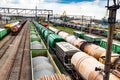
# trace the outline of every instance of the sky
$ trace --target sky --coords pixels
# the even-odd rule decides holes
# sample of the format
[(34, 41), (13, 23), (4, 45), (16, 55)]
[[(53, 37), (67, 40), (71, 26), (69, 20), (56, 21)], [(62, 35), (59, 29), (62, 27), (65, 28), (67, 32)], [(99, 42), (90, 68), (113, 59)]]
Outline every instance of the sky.
[[(63, 12), (66, 11), (66, 15), (81, 15), (90, 16), (94, 17), (94, 15), (96, 19), (101, 19), (105, 16), (107, 8), (106, 10), (105, 6), (107, 5), (107, 0), (0, 0), (0, 7), (4, 7), (17, 8), (27, 8), (34, 9), (36, 5), (38, 9), (44, 9), (53, 10), (53, 13), (56, 14), (62, 15)], [(117, 15), (117, 19), (120, 19), (120, 15), (118, 15), (120, 12), (120, 10), (118, 10)], [(110, 3), (112, 3), (112, 0), (110, 0)]]

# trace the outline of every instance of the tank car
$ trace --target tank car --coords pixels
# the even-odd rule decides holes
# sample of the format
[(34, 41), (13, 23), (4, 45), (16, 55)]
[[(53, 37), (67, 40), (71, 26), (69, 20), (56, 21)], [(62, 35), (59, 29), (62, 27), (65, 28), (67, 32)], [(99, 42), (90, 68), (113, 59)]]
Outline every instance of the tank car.
[[(106, 49), (103, 48), (99, 46), (88, 42), (84, 40), (79, 38), (75, 38), (75, 37), (71, 35), (66, 32), (62, 31), (59, 31), (58, 34), (59, 35), (68, 42), (72, 44), (84, 52), (94, 57), (98, 60), (100, 60), (100, 62), (104, 63), (105, 62), (105, 58), (102, 57), (105, 57), (106, 53)], [(120, 71), (119, 67), (120, 65), (120, 61), (119, 54), (112, 53), (111, 57), (112, 55), (111, 64), (112, 68), (115, 68), (119, 70)], [(49, 28), (49, 29), (53, 31), (53, 28)], [(55, 33), (55, 28), (54, 31)], [(58, 31), (57, 29), (56, 31)], [(60, 34), (61, 33), (63, 34)]]
[(16, 25), (19, 24), (19, 21), (17, 21), (15, 22), (6, 24), (5, 27), (6, 28), (11, 28)]

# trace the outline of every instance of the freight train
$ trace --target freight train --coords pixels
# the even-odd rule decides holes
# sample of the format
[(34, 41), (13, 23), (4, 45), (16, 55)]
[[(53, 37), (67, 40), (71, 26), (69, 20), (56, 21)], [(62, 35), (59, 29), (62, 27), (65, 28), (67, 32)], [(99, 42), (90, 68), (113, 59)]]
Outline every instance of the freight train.
[[(107, 47), (107, 38), (102, 37), (90, 34), (85, 34), (84, 32), (78, 31), (74, 31), (73, 34), (77, 37), (87, 40), (87, 41), (98, 45), (106, 49)], [(113, 40), (112, 46), (112, 50), (115, 54), (116, 53), (120, 54), (120, 42), (115, 40)]]
[[(50, 27), (48, 28), (59, 35), (68, 42), (72, 44), (84, 52), (94, 57), (101, 62), (104, 63), (105, 58), (104, 60), (106, 53), (106, 49), (103, 48), (99, 46), (92, 43), (90, 43), (85, 40), (78, 38), (75, 37), (77, 36), (71, 35), (70, 34), (60, 30), (56, 29), (52, 27)], [(112, 53), (112, 57), (111, 62), (111, 64), (112, 62), (111, 67), (119, 70), (120, 72), (120, 67), (119, 69), (120, 65), (119, 63), (120, 61), (119, 54)]]
[(10, 31), (10, 29), (6, 28), (0, 28), (0, 39), (1, 39), (7, 35)]
[[(78, 47), (84, 50), (84, 48), (85, 50), (87, 45), (87, 47), (91, 46), (90, 47), (95, 45), (92, 44), (87, 43), (85, 40), (80, 39), (76, 39), (76, 37), (74, 37), (74, 36), (64, 32), (64, 31), (57, 30), (57, 31), (54, 29), (55, 30), (57, 34), (56, 34), (52, 32), (48, 29), (44, 27), (36, 22), (33, 22), (37, 29), (39, 33), (46, 42), (47, 40), (48, 46), (49, 46), (54, 50), (56, 55), (61, 62), (65, 67), (71, 74), (74, 78), (72, 79), (78, 80), (80, 79), (79, 76), (82, 76), (83, 79), (88, 80), (101, 80), (103, 79), (103, 75), (100, 70), (100, 73), (99, 71), (95, 71), (96, 66), (101, 68), (102, 71), (104, 67), (104, 64), (101, 63), (94, 58), (97, 58), (98, 60), (98, 56), (100, 59), (101, 55), (105, 54), (105, 53), (99, 52), (97, 55), (95, 51), (92, 55), (95, 57), (93, 57), (88, 55), (72, 45), (70, 45), (74, 43), (77, 47)], [(119, 80), (120, 78), (119, 78), (111, 73), (110, 76), (110, 80)], [(101, 48), (98, 46), (94, 46), (96, 47), (92, 49), (94, 50), (93, 51), (97, 50), (97, 53)], [(92, 50), (91, 49), (89, 50), (90, 49), (86, 50), (88, 51), (91, 53)], [(67, 41), (66, 43), (63, 39), (67, 40)], [(58, 36), (61, 35), (62, 35), (62, 37)], [(113, 62), (115, 61), (113, 60), (112, 60)], [(104, 50), (102, 51), (104, 52)], [(58, 34), (60, 35), (57, 35)], [(71, 43), (68, 43), (69, 42)]]
[[(102, 36), (107, 37), (108, 34), (108, 30), (106, 29), (102, 29), (98, 27), (97, 29), (95, 25), (95, 27), (88, 27), (84, 26), (81, 24), (76, 24), (67, 22), (64, 22), (59, 24), (61, 26), (64, 24), (63, 28), (64, 26), (67, 27), (78, 30), (83, 31), (85, 32), (94, 34)], [(115, 30), (113, 35), (114, 37), (114, 39), (120, 40), (120, 32), (116, 30)], [(52, 24), (55, 24), (55, 22), (52, 22)]]
[(65, 75), (61, 73), (54, 61), (52, 56), (49, 52), (40, 36), (39, 35), (37, 31), (32, 23), (30, 23), (30, 39), (31, 45), (30, 49), (31, 57), (31, 64), (32, 80), (39, 80), (37, 79), (42, 80), (71, 80), (70, 77)]
[(5, 25), (5, 28), (11, 28), (16, 25), (19, 24), (19, 21), (14, 22), (10, 23), (9, 23)]
[(12, 27), (11, 28), (12, 35), (17, 35), (22, 28), (26, 22), (27, 21), (23, 21), (17, 24)]

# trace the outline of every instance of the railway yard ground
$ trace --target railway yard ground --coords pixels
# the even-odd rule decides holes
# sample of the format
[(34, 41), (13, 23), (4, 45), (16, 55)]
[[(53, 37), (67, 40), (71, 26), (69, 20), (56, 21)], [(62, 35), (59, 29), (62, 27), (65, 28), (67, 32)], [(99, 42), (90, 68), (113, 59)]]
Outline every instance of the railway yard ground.
[(120, 0), (0, 0), (0, 80), (120, 80), (120, 17), (118, 9), (120, 9)]
[(16, 36), (11, 36), (11, 33), (6, 36), (1, 40), (0, 41), (0, 80), (31, 80), (31, 70), (30, 57), (29, 50), (30, 52), (29, 46), (30, 48), (29, 43), (29, 22), (26, 22), (26, 23), (19, 34)]
[[(3, 30), (0, 37), (0, 80), (38, 80), (36, 79), (45, 80), (52, 80), (50, 79), (57, 80), (55, 79), (62, 80), (90, 80), (94, 80), (93, 77), (95, 77), (99, 78), (98, 80), (102, 79), (101, 74), (100, 74), (94, 70), (96, 68), (94, 67), (103, 66), (104, 64), (104, 59), (100, 58), (105, 55), (106, 48), (106, 44), (104, 40), (101, 42), (105, 43), (101, 46), (100, 47), (100, 41), (97, 41), (99, 44), (95, 45), (95, 40), (99, 40), (96, 38), (92, 37), (88, 38), (89, 36), (87, 32), (86, 34), (83, 30), (84, 35), (76, 36), (74, 35), (75, 31), (77, 31), (81, 33), (81, 30), (74, 29), (69, 27), (61, 26), (55, 26), (51, 23), (49, 24), (49, 28), (47, 28), (43, 25), (38, 23), (37, 21), (32, 21), (27, 20), (20, 22), (17, 21), (14, 23), (18, 23), (18, 25), (12, 26), (9, 28), (13, 27), (13, 29), (6, 28), (2, 28), (6, 25), (1, 25), (1, 31)], [(114, 80), (112, 79), (118, 80), (120, 79), (120, 75), (119, 70), (120, 72), (119, 55), (120, 51), (119, 53), (120, 46), (118, 45), (119, 46), (113, 48), (114, 51), (118, 52), (117, 55), (112, 54), (112, 56), (116, 56), (110, 61), (115, 65), (112, 65), (112, 69), (111, 67), (112, 72), (110, 76), (110, 80)], [(103, 36), (98, 36), (100, 40), (107, 37)], [(83, 67), (90, 73), (88, 73), (81, 68)], [(89, 64), (91, 66), (90, 67), (85, 65)], [(49, 63), (45, 63), (46, 61), (47, 59)], [(92, 64), (94, 60), (96, 64)], [(94, 72), (93, 75), (89, 74), (93, 72)], [(100, 76), (98, 76), (94, 74), (98, 74)], [(90, 55), (88, 57), (87, 53), (88, 54)], [(85, 75), (83, 74), (87, 74), (87, 75)], [(84, 36), (86, 35), (87, 37)], [(95, 39), (90, 39), (93, 38)], [(90, 63), (89, 61), (90, 58)]]
[[(22, 30), (21, 28), (21, 31), (14, 35), (10, 32), (7, 33), (3, 36), (1, 36), (0, 43), (0, 80), (36, 80), (32, 78), (34, 78), (34, 76), (32, 70), (33, 69), (32, 65), (31, 61), (32, 63), (32, 58), (31, 51), (32, 51), (30, 47), (31, 43), (30, 34), (31, 30), (30, 32), (30, 23), (31, 23), (30, 21), (26, 21), (25, 25), (24, 23)], [(69, 76), (68, 72), (66, 71), (61, 63), (57, 58), (53, 51), (51, 50), (52, 55), (51, 53), (54, 62), (52, 62), (55, 67), (58, 67), (56, 71), (59, 75), (59, 72), (61, 75), (61, 73), (65, 74)], [(8, 28), (4, 28), (5, 24), (3, 24), (1, 28), (2, 29), (6, 29)], [(45, 44), (47, 45), (46, 42)], [(58, 69), (59, 67), (59, 71)], [(59, 64), (56, 64), (57, 63)], [(55, 64), (57, 65), (54, 65)]]

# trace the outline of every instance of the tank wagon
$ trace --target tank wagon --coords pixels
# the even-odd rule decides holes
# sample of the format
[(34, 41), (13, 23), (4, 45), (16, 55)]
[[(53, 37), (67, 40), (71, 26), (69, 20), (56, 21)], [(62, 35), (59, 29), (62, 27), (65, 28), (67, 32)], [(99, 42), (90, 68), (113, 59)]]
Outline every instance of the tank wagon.
[[(72, 63), (76, 70), (77, 72), (78, 70), (78, 73), (84, 78), (82, 79), (89, 80), (103, 80), (103, 75), (102, 71), (100, 72), (95, 70), (96, 66), (98, 67), (98, 66), (103, 70), (104, 65), (96, 60), (96, 59), (91, 56), (90, 56), (87, 54), (83, 52), (78, 52), (74, 54), (71, 59), (71, 63)], [(119, 80), (120, 78), (117, 77), (111, 73), (110, 76), (109, 80)]]
[[(104, 62), (106, 53), (106, 49), (103, 48), (99, 46), (92, 43), (90, 43), (85, 40), (78, 38), (74, 37), (76, 36), (71, 35), (66, 32), (57, 30), (56, 31), (58, 31), (58, 35), (59, 35), (64, 39), (66, 39), (64, 40), (72, 44), (84, 52), (94, 57), (98, 60), (100, 60), (103, 64)], [(114, 68), (115, 68), (119, 70), (120, 72), (119, 66), (120, 66), (119, 62), (120, 62), (119, 54), (112, 53), (112, 57), (113, 56), (111, 60), (112, 65), (111, 63), (113, 69)], [(55, 29), (53, 30), (51, 29), (53, 28), (48, 28), (52, 30), (51, 31), (55, 31)], [(104, 56), (104, 60), (103, 58)]]
[[(103, 78), (103, 73), (102, 75), (99, 71), (95, 71), (95, 68), (101, 66), (101, 70), (102, 68), (103, 70), (104, 64), (100, 63), (98, 60), (91, 56), (83, 52), (74, 46), (72, 45), (75, 42), (79, 43), (78, 47), (81, 46), (85, 46), (82, 44), (86, 44), (88, 43), (84, 40), (80, 39), (72, 40), (73, 39), (68, 40), (71, 41), (72, 44), (69, 43), (64, 41), (61, 41), (63, 40), (57, 42), (56, 38), (57, 39), (59, 38), (55, 37), (52, 37), (51, 40), (51, 42), (55, 44), (56, 45), (52, 45), (50, 44), (52, 43), (48, 42), (51, 48), (53, 48), (53, 51), (54, 49), (56, 55), (61, 62), (65, 67), (66, 70), (72, 75), (73, 79), (74, 80), (80, 80), (81, 76), (80, 78), (81, 75), (83, 79), (88, 80), (102, 80)], [(36, 22), (34, 22), (34, 23), (38, 30), (40, 35), (42, 35), (45, 33), (41, 34), (42, 29), (46, 27), (44, 27), (42, 26)], [(111, 73), (110, 76), (110, 80), (119, 80), (120, 78), (119, 78)], [(66, 34), (65, 32), (64, 38), (67, 39), (67, 36), (71, 36), (69, 37), (74, 38), (72, 35), (67, 35), (67, 32)], [(63, 34), (63, 31), (61, 31), (59, 32), (57, 33), (60, 34), (60, 32), (62, 32)], [(47, 39), (49, 40), (49, 34)], [(54, 34), (56, 33), (52, 33), (50, 34)], [(92, 63), (94, 62), (97, 64)], [(44, 36), (43, 39), (45, 39)]]
[(20, 23), (21, 22), (17, 21), (15, 22), (9, 23), (5, 25), (5, 28), (11, 28), (16, 25)]

